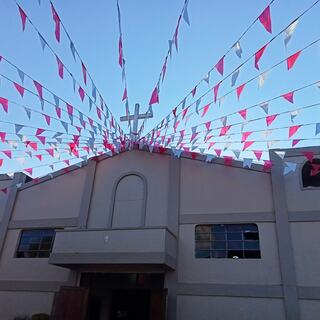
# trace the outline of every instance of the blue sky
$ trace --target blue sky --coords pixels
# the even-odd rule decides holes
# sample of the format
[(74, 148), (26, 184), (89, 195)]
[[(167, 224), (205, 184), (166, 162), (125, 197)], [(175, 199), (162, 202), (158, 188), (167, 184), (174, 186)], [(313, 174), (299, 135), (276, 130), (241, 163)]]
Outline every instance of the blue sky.
[[(146, 124), (146, 133), (173, 109), (237, 39), (242, 32), (261, 12), (269, 2), (265, 0), (255, 1), (251, 0), (243, 1), (227, 0), (223, 1), (201, 0), (189, 0), (190, 28), (182, 21), (179, 36), (179, 53), (173, 52), (172, 60), (168, 62), (167, 76), (161, 88), (160, 104), (153, 107), (155, 117)], [(183, 5), (184, 0), (120, 0), (122, 19), (123, 42), (126, 64), (128, 93), (131, 112), (134, 108), (134, 103), (139, 102), (143, 111), (147, 111), (147, 105), (152, 91), (157, 81), (168, 46), (168, 40), (172, 38), (179, 14)], [(118, 31), (116, 5), (116, 0), (74, 1), (53, 0), (59, 14), (87, 67), (110, 109), (118, 120), (125, 110), (121, 100), (123, 92), (123, 85), (121, 81), (121, 70), (118, 64)], [(68, 101), (75, 105), (79, 104), (78, 96), (73, 93), (71, 80), (67, 78), (63, 80), (59, 79), (55, 59), (47, 49), (43, 54), (37, 34), (27, 22), (25, 33), (21, 31), (21, 22), (15, 2), (11, 0), (2, 0), (0, 14), (0, 53), (34, 78)], [(294, 68), (288, 72), (284, 64), (271, 71), (264, 86), (259, 89), (256, 81), (246, 87), (239, 103), (233, 93), (221, 107), (214, 105), (205, 118), (193, 117), (188, 124), (189, 128), (199, 123), (217, 118), (319, 80), (320, 61), (320, 45), (316, 44), (301, 54)], [(261, 72), (320, 37), (320, 3), (300, 20), (289, 46), (286, 50), (281, 35), (267, 49), (260, 62)], [(82, 80), (80, 62), (75, 63), (69, 49), (69, 43), (63, 31), (60, 45), (54, 39), (54, 26), (48, 0), (41, 0), (40, 7), (37, 0), (21, 0), (19, 3), (78, 80)], [(273, 34), (277, 33), (285, 27), (298, 15), (312, 4), (315, 0), (276, 0), (271, 8)], [(256, 23), (242, 41), (243, 59), (239, 60), (233, 52), (225, 58), (225, 73), (227, 74), (266, 43), (272, 36), (264, 30), (260, 23)], [(269, 114), (295, 109), (298, 107), (320, 102), (320, 91), (314, 87), (297, 94), (294, 106), (280, 99), (270, 104)], [(0, 95), (22, 103), (37, 104), (37, 100), (25, 97), (23, 101), (8, 83), (2, 81)], [(320, 114), (319, 106), (300, 113), (295, 120), (296, 124), (314, 123)], [(254, 68), (252, 60), (242, 68), (237, 84), (240, 84), (260, 73)], [(17, 81), (20, 80), (15, 70), (2, 63), (0, 72)], [(296, 138), (314, 137), (314, 127), (300, 128)], [(290, 125), (289, 115), (280, 116), (270, 128)], [(7, 115), (23, 124), (26, 120), (18, 109)], [(265, 128), (265, 120), (250, 124), (246, 130), (259, 130)], [(230, 91), (230, 78), (220, 86), (220, 94)], [(287, 128), (274, 134), (272, 139), (287, 138)], [(257, 109), (247, 114), (249, 119), (263, 116), (263, 112)], [(212, 72), (211, 87), (221, 79), (217, 72)], [(7, 162), (1, 170), (7, 172), (16, 168)], [(199, 95), (209, 88), (203, 83), (198, 89)], [(266, 143), (256, 143), (255, 149), (266, 149)], [(239, 122), (240, 118), (235, 116), (228, 120), (230, 124)], [(275, 147), (291, 147), (290, 143), (275, 144)], [(201, 105), (213, 99), (210, 93)], [(12, 132), (12, 127), (7, 126), (3, 129)], [(261, 136), (256, 135), (252, 139), (261, 140)], [(241, 148), (240, 144), (235, 144), (233, 148)], [(0, 112), (0, 119), (7, 116)], [(311, 144), (318, 144), (320, 140), (315, 140)], [(126, 131), (126, 124), (122, 124), (122, 128)], [(312, 142), (301, 142), (301, 146)], [(34, 90), (32, 84), (25, 84)]]

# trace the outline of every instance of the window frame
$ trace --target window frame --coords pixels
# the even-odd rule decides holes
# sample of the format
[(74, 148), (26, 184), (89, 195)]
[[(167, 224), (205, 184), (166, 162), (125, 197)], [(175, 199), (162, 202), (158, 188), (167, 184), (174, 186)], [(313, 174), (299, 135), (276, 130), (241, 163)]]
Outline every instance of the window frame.
[[(299, 169), (299, 177), (300, 187), (301, 191), (315, 190), (319, 190), (320, 189), (320, 185), (319, 187), (312, 186), (308, 186), (304, 187), (303, 183), (302, 170), (305, 165), (310, 161), (308, 160), (307, 160), (300, 164)], [(315, 159), (320, 161), (320, 157), (319, 156), (315, 156), (313, 160), (315, 160)]]
[[(258, 224), (253, 222), (254, 223), (216, 223), (196, 224), (194, 228), (194, 259), (225, 259), (240, 260), (262, 260), (262, 255), (260, 241), (260, 234)], [(256, 230), (254, 233), (257, 233), (259, 239), (255, 240), (248, 240), (244, 238), (244, 226), (254, 226)], [(202, 257), (198, 255), (200, 249), (197, 249), (197, 247), (202, 240), (205, 243), (210, 243), (209, 249), (203, 249), (204, 252), (207, 251), (210, 253), (208, 257)], [(198, 236), (202, 232), (197, 232), (198, 227), (210, 227), (209, 239), (200, 240)], [(224, 230), (221, 234), (225, 235), (224, 236), (224, 240), (212, 240), (214, 236), (221, 232), (213, 231), (214, 226), (223, 226)], [(258, 241), (258, 249), (245, 249), (244, 244), (245, 246), (246, 241)], [(228, 250), (229, 243), (233, 241), (239, 241), (241, 244), (241, 250), (239, 249)], [(241, 234), (241, 240), (236, 240), (228, 239), (228, 234), (233, 234), (237, 233)], [(229, 251), (242, 251), (242, 255), (238, 257), (228, 257)], [(259, 255), (258, 257), (246, 257), (246, 251), (258, 251)], [(227, 232), (229, 231), (226, 226), (239, 226), (242, 231)], [(214, 242), (223, 241), (225, 247), (224, 249), (214, 248)], [(225, 252), (224, 257), (219, 257), (218, 255), (220, 251)]]
[[(49, 258), (52, 251), (55, 239), (56, 233), (56, 229), (54, 228), (46, 228), (40, 227), (38, 228), (25, 228), (20, 230), (18, 240), (16, 244), (15, 250), (13, 256), (13, 258), (18, 259), (47, 259)], [(24, 231), (44, 231), (42, 230), (46, 231), (51, 230), (49, 231), (53, 231), (53, 235), (52, 240), (51, 247), (49, 251), (49, 256), (47, 257), (38, 257), (40, 256), (32, 257), (18, 257), (18, 252), (24, 252), (19, 250), (19, 249)], [(38, 253), (41, 250), (37, 250)]]

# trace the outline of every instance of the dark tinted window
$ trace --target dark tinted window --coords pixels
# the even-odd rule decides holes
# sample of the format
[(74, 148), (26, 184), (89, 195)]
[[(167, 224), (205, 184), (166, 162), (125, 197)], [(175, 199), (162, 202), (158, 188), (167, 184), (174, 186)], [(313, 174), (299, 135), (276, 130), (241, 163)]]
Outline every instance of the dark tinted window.
[(213, 225), (198, 225), (195, 229), (195, 258), (231, 258), (235, 259), (239, 258), (244, 259), (257, 259), (261, 258), (258, 228), (256, 224), (217, 224)]
[(51, 229), (38, 229), (34, 230), (24, 230), (21, 235), (19, 244), (17, 249), (16, 256), (18, 258), (48, 258), (51, 252), (55, 235), (55, 231)]
[(303, 187), (320, 187), (320, 159), (313, 159), (312, 162), (308, 161), (306, 162), (302, 168), (302, 179)]

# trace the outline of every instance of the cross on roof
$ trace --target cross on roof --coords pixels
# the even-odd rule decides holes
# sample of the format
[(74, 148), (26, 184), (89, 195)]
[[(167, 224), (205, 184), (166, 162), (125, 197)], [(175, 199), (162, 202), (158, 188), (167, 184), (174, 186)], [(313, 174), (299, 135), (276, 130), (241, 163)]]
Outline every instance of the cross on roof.
[(137, 102), (135, 105), (135, 111), (133, 115), (129, 115), (120, 117), (120, 121), (132, 121), (133, 119), (133, 127), (130, 131), (130, 133), (132, 141), (136, 141), (136, 140), (138, 137), (138, 131), (137, 133), (138, 127), (138, 121), (141, 119), (153, 118), (153, 113), (151, 108), (149, 108), (148, 112), (140, 114), (139, 115), (139, 110), (140, 106)]

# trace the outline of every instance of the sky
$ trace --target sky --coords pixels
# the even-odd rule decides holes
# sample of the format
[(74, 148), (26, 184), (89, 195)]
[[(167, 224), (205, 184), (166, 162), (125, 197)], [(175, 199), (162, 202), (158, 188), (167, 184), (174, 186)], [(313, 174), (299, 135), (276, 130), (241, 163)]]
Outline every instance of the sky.
[[(160, 103), (153, 106), (154, 117), (146, 123), (145, 134), (161, 121), (180, 102), (217, 62), (235, 42), (243, 31), (254, 21), (268, 4), (268, 0), (226, 0), (222, 1), (202, 0), (189, 0), (188, 10), (190, 19), (190, 27), (182, 21), (179, 33), (179, 52), (174, 51), (168, 63), (166, 77), (161, 87)], [(185, 0), (119, 0), (121, 11), (124, 55), (126, 63), (127, 86), (130, 108), (133, 113), (135, 103), (140, 103), (142, 112), (147, 111), (151, 93), (157, 82), (168, 48), (168, 41), (172, 37)], [(118, 42), (119, 34), (117, 18), (116, 0), (68, 1), (52, 0), (61, 18), (96, 85), (117, 121), (126, 111), (121, 100), (124, 88), (121, 79), (121, 70), (118, 63)], [(79, 96), (73, 92), (71, 79), (66, 76), (62, 81), (58, 76), (56, 60), (47, 48), (43, 52), (37, 34), (28, 22), (23, 33), (16, 3), (12, 0), (0, 0), (0, 55), (11, 61), (23, 71), (81, 110), (86, 110), (88, 106), (79, 104)], [(187, 128), (211, 120), (248, 107), (320, 80), (320, 42), (303, 51), (292, 70), (288, 71), (284, 63), (268, 73), (268, 77), (263, 87), (259, 88), (257, 80), (247, 85), (238, 101), (235, 93), (230, 94), (221, 106), (213, 104), (205, 118), (197, 116), (190, 119)], [(320, 3), (299, 20), (298, 26), (287, 48), (285, 48), (281, 34), (268, 47), (260, 61), (260, 71), (255, 69), (253, 59), (241, 68), (237, 84), (243, 83), (320, 38)], [(273, 35), (269, 34), (258, 21), (241, 41), (243, 56), (241, 61), (232, 50), (225, 58), (225, 74), (230, 73), (243, 61), (254, 53), (312, 4), (316, 0), (275, 0), (271, 7)], [(73, 59), (65, 33), (61, 30), (61, 43), (57, 43), (54, 36), (54, 28), (49, 1), (22, 0), (18, 2), (64, 63), (81, 83), (82, 79), (81, 64)], [(269, 104), (269, 115), (320, 102), (320, 90), (314, 86), (296, 93), (294, 105), (280, 98)], [(39, 109), (39, 102), (36, 98), (25, 95), (22, 99), (12, 85), (1, 78), (0, 95)], [(320, 106), (300, 111), (293, 124), (315, 123), (320, 116)], [(10, 109), (8, 114), (0, 113), (0, 120), (16, 122), (26, 124), (28, 119), (19, 107)], [(1, 61), (0, 74), (20, 83), (16, 70)], [(0, 169), (0, 173), (19, 170), (28, 164), (5, 161)], [(279, 116), (269, 128), (279, 128), (292, 125), (289, 114)], [(298, 130), (295, 138), (315, 138), (314, 126), (306, 126)], [(264, 119), (246, 125), (246, 131), (267, 129)], [(288, 128), (272, 133), (271, 140), (288, 139)], [(248, 113), (248, 120), (265, 116), (261, 109), (257, 108)], [(219, 96), (232, 90), (229, 78), (219, 88)], [(187, 106), (210, 87), (203, 82), (198, 88), (194, 100), (188, 100)], [(223, 78), (214, 70), (211, 75), (210, 88)], [(0, 122), (0, 131), (14, 132), (14, 126)], [(239, 123), (241, 119), (238, 114), (228, 117), (228, 124)], [(319, 140), (301, 141), (298, 146), (319, 144)], [(201, 102), (202, 106), (214, 99), (211, 91)], [(291, 141), (275, 143), (274, 147), (291, 147)], [(266, 150), (266, 143), (256, 142), (254, 149)], [(241, 143), (234, 143), (229, 149), (242, 149)], [(252, 134), (252, 140), (261, 140), (261, 133)], [(34, 91), (33, 83), (26, 81), (25, 86)], [(32, 120), (43, 128), (42, 118)], [(241, 135), (233, 135), (230, 140), (240, 141)], [(127, 123), (120, 123), (123, 130), (128, 131)], [(240, 131), (235, 127), (230, 129), (230, 133)], [(231, 150), (226, 150), (225, 155), (233, 155)], [(251, 151), (241, 155), (252, 157)], [(268, 155), (265, 150), (263, 158), (267, 159)], [(5, 150), (6, 146), (0, 146), (0, 150)], [(223, 149), (222, 143), (216, 147)]]

